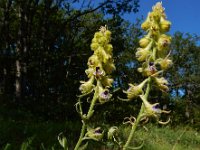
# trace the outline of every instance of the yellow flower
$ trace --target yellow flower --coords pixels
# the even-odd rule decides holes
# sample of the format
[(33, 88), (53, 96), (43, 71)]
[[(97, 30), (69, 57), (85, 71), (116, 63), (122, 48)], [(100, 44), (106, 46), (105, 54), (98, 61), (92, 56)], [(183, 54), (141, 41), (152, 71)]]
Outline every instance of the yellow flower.
[(111, 38), (111, 32), (108, 30), (107, 29), (104, 33), (105, 36), (108, 40), (109, 42)]
[(161, 113), (165, 113), (166, 114), (170, 113), (170, 111), (161, 110), (158, 106), (159, 106), (159, 103), (150, 104), (147, 100), (144, 95), (141, 95), (140, 97), (143, 102), (144, 106), (145, 106), (145, 110), (143, 114), (143, 116), (144, 118), (149, 117), (155, 117), (158, 122), (158, 123), (162, 124), (166, 124), (169, 123), (170, 119), (169, 120), (165, 122), (159, 121), (159, 116), (160, 118)]
[(159, 15), (161, 14), (155, 11), (154, 11), (150, 13), (149, 16), (151, 21), (154, 21), (159, 22), (161, 16)]
[(89, 57), (87, 65), (90, 67), (94, 67), (94, 68), (98, 66), (100, 66), (100, 61), (99, 63), (98, 56), (97, 55), (93, 55)]
[(163, 59), (161, 58), (156, 61), (159, 63), (162, 70), (166, 70), (171, 67), (173, 63), (172, 60), (168, 59), (169, 58), (165, 58)]
[(79, 90), (82, 92), (80, 93), (86, 94), (84, 93), (88, 93), (92, 91), (94, 87), (93, 83), (94, 81), (94, 77), (91, 77), (88, 81), (84, 82), (86, 81), (79, 81), (82, 83), (80, 87), (79, 86)]
[(103, 47), (99, 47), (94, 53), (96, 55), (97, 55), (99, 60), (105, 63), (106, 63), (109, 58), (111, 58), (111, 55), (107, 53), (106, 52)]
[(103, 64), (103, 67), (106, 73), (106, 74), (110, 74), (116, 69), (112, 59), (109, 59), (106, 64)]
[(87, 132), (85, 136), (90, 138), (91, 139), (96, 140), (94, 141), (99, 141), (103, 138), (104, 132), (100, 127), (98, 127), (94, 129), (89, 128), (88, 127)]
[(168, 91), (169, 89), (167, 85), (168, 85), (168, 81), (163, 77), (160, 78), (156, 77), (155, 79), (155, 83), (156, 83), (158, 88), (163, 91)]
[(139, 44), (142, 48), (146, 48), (144, 47), (148, 46), (148, 44), (149, 44), (151, 40), (149, 36), (148, 35), (144, 37), (145, 38), (140, 39)]
[(145, 21), (142, 23), (141, 28), (146, 31), (151, 27), (151, 22), (149, 17), (150, 15), (150, 13), (149, 13)]
[(104, 47), (106, 52), (111, 55), (113, 50), (113, 46), (110, 44), (106, 44), (108, 45), (104, 45), (106, 46)]
[(151, 54), (150, 50), (145, 48), (146, 49), (142, 48), (138, 48), (136, 53), (136, 57), (138, 61), (145, 61), (150, 55)]
[(92, 48), (90, 49), (94, 51), (98, 49), (99, 45), (97, 42), (92, 42), (90, 46)]
[(113, 79), (108, 77), (109, 76), (103, 76), (101, 79), (101, 83), (102, 83), (104, 87), (111, 87), (113, 82)]
[(85, 72), (89, 79), (90, 78), (94, 75), (94, 73), (95, 71), (93, 67), (92, 69), (91, 67), (87, 69), (86, 68)]
[(147, 81), (148, 80), (144, 80), (143, 82), (138, 85), (129, 84), (129, 89), (126, 91), (122, 91), (127, 94), (127, 98), (130, 100), (136, 98), (143, 93), (143, 88)]
[(112, 96), (112, 94), (110, 94), (108, 89), (104, 89), (101, 85), (99, 88), (99, 102), (102, 104), (109, 101)]
[(163, 34), (159, 37), (159, 38), (157, 46), (159, 51), (163, 51), (168, 49), (171, 42), (171, 37), (167, 35)]

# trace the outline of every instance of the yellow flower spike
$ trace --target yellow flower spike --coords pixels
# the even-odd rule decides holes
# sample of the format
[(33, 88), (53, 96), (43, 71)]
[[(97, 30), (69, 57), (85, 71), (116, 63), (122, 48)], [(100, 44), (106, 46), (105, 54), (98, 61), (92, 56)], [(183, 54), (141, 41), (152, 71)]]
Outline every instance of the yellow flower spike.
[(163, 34), (159, 37), (157, 47), (159, 51), (164, 51), (168, 49), (169, 49), (169, 45), (171, 44), (171, 37), (167, 35)]
[(88, 81), (84, 82), (86, 81), (79, 81), (82, 83), (80, 87), (79, 88), (79, 89), (81, 92), (83, 94), (91, 92), (94, 88), (93, 81), (94, 83), (94, 77), (91, 77)]
[(166, 20), (162, 17), (161, 16), (160, 22), (160, 26), (161, 32), (168, 32), (171, 26), (171, 22)]

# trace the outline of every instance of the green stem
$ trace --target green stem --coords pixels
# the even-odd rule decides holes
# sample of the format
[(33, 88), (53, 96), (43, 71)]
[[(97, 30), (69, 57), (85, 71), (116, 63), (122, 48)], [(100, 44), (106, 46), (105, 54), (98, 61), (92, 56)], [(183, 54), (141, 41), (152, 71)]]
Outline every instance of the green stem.
[(81, 133), (79, 137), (79, 139), (74, 149), (74, 150), (78, 150), (82, 142), (83, 137), (84, 137), (87, 125), (86, 123), (87, 121), (88, 120), (92, 117), (94, 110), (93, 111), (96, 102), (98, 98), (99, 90), (98, 90), (100, 83), (100, 81), (97, 81), (97, 84), (95, 92), (92, 100), (85, 120), (84, 118), (82, 121), (83, 124), (82, 125)]
[(155, 48), (153, 48), (153, 59), (155, 62), (156, 58), (156, 53), (157, 49)]
[(135, 123), (132, 125), (132, 128), (130, 133), (128, 139), (123, 148), (123, 150), (127, 150), (130, 144), (136, 129), (141, 119), (144, 109), (144, 105), (142, 104), (141, 108)]
[(100, 81), (97, 81), (97, 84), (95, 92), (92, 100), (88, 111), (87, 116), (86, 117), (88, 121), (93, 114), (94, 110), (94, 108), (95, 105), (97, 98), (98, 100), (99, 90)]
[[(130, 144), (136, 129), (139, 123), (143, 116), (144, 110), (144, 105), (143, 102), (139, 113), (135, 122), (132, 126), (131, 132), (130, 133), (128, 139), (123, 148), (123, 150), (127, 150)], [(145, 79), (148, 81), (147, 86), (145, 93), (145, 95), (144, 95), (146, 99), (148, 98), (151, 86), (151, 77), (147, 78), (149, 79)]]
[(86, 126), (85, 122), (83, 121), (81, 132), (79, 139), (74, 149), (74, 150), (78, 150), (82, 142), (82, 140), (85, 134)]
[(148, 80), (147, 87), (145, 93), (145, 95), (144, 95), (147, 100), (148, 98), (151, 87), (151, 77), (149, 77)]

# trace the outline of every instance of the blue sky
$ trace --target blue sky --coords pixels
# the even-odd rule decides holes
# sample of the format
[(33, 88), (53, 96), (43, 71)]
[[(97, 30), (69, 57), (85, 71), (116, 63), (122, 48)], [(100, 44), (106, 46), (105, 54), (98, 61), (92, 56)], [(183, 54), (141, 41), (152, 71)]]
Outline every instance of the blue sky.
[[(165, 8), (166, 16), (167, 14), (167, 19), (172, 22), (172, 26), (170, 32), (170, 33), (174, 33), (176, 31), (184, 32), (185, 33), (190, 32), (188, 33), (200, 35), (200, 0), (162, 0), (163, 6)], [(124, 15), (124, 18), (132, 22), (134, 22), (136, 18), (141, 18), (143, 15), (145, 19), (146, 17), (148, 12), (152, 10), (152, 6), (156, 4), (156, 2), (159, 2), (159, 0), (140, 0), (140, 5), (139, 12), (135, 14), (128, 14)]]

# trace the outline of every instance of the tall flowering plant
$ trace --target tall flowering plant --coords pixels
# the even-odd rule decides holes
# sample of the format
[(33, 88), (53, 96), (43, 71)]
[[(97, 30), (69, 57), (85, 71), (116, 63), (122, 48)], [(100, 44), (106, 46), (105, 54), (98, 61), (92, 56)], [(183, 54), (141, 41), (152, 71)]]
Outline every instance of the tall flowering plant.
[[(112, 56), (113, 56), (112, 52), (113, 48), (111, 44), (110, 45), (111, 37), (111, 33), (107, 28), (106, 26), (102, 26), (99, 31), (94, 34), (94, 38), (92, 40), (91, 46), (91, 50), (94, 52), (92, 56), (90, 56), (87, 63), (88, 67), (89, 68), (85, 70), (86, 76), (87, 74), (88, 80), (86, 81), (81, 81), (81, 86), (80, 84), (79, 90), (81, 91), (82, 95), (79, 96), (78, 101), (76, 104), (76, 109), (80, 116), (82, 120), (82, 127), (79, 139), (74, 149), (76, 150), (81, 149), (85, 149), (87, 146), (87, 142), (84, 142), (85, 144), (82, 142), (91, 139), (97, 141), (98, 141), (102, 140), (104, 133), (104, 131), (99, 127), (94, 128), (90, 127), (90, 120), (94, 113), (94, 108), (97, 103), (99, 104), (103, 104), (107, 102), (111, 99), (112, 95), (109, 91), (109, 88), (112, 86), (113, 80), (110, 75), (115, 69), (114, 61), (113, 60)], [(93, 93), (93, 97), (90, 102), (90, 106), (87, 112), (88, 113), (84, 113), (82, 107), (82, 98), (88, 95)], [(66, 139), (64, 139), (59, 137), (60, 144), (64, 147), (66, 147)]]
[[(141, 102), (141, 108), (137, 117), (130, 116), (130, 118), (126, 117), (123, 124), (131, 124), (131, 130), (126, 143), (122, 142), (118, 136), (118, 127), (114, 126), (109, 129), (106, 135), (108, 141), (113, 141), (118, 144), (119, 147), (124, 150), (133, 149), (138, 149), (143, 146), (135, 147), (130, 146), (135, 131), (140, 122), (148, 122), (149, 118), (153, 117), (161, 124), (165, 124), (169, 123), (170, 119), (164, 122), (159, 119), (160, 115), (164, 113), (168, 114), (170, 111), (163, 110), (158, 107), (159, 103), (152, 103), (149, 94), (152, 89), (156, 88), (163, 92), (167, 92), (169, 90), (167, 85), (168, 81), (163, 76), (163, 72), (167, 70), (172, 64), (172, 60), (169, 58), (170, 54), (169, 48), (171, 41), (171, 37), (165, 33), (169, 31), (171, 24), (166, 18), (165, 12), (161, 2), (159, 2), (154, 6), (152, 8), (152, 12), (149, 12), (146, 20), (142, 23), (141, 27), (147, 33), (139, 42), (140, 47), (137, 49), (136, 56), (137, 60), (143, 64), (137, 69), (145, 78), (140, 84), (134, 84), (130, 83), (128, 90), (124, 91), (127, 96), (126, 102), (140, 97)], [(90, 126), (91, 118), (94, 113), (96, 104), (103, 104), (107, 102), (111, 99), (112, 95), (108, 88), (112, 87), (113, 79), (110, 75), (115, 69), (114, 60), (113, 62), (112, 53), (113, 48), (110, 43), (111, 39), (111, 33), (106, 26), (100, 28), (100, 30), (94, 34), (91, 45), (91, 49), (94, 53), (89, 58), (87, 63), (88, 67), (85, 72), (88, 78), (87, 82), (82, 80), (79, 89), (82, 94), (78, 97), (78, 101), (76, 104), (76, 109), (82, 120), (82, 127), (80, 135), (74, 150), (81, 150), (86, 149), (88, 144), (87, 140), (91, 139), (97, 141), (101, 141), (105, 135), (105, 131), (99, 127), (94, 128)], [(93, 95), (88, 111), (84, 112), (82, 108), (82, 98), (89, 95)], [(61, 145), (67, 150), (67, 140), (60, 135), (58, 138)]]
[(143, 64), (137, 69), (145, 78), (139, 85), (133, 84), (129, 84), (129, 89), (123, 93), (126, 93), (128, 99), (126, 100), (130, 101), (134, 99), (139, 97), (141, 100), (141, 108), (137, 118), (132, 117), (133, 119), (130, 118), (128, 122), (131, 123), (132, 127), (131, 131), (127, 140), (124, 146), (123, 145), (123, 150), (130, 149), (130, 144), (137, 126), (142, 121), (148, 122), (149, 118), (152, 117), (156, 119), (160, 124), (166, 124), (171, 120), (169, 119), (165, 122), (159, 120), (160, 115), (163, 113), (170, 113), (170, 111), (162, 110), (158, 107), (159, 103), (151, 103), (150, 101), (149, 94), (152, 88), (156, 88), (163, 92), (167, 92), (169, 90), (167, 86), (168, 82), (163, 76), (163, 72), (167, 70), (172, 64), (172, 60), (170, 60), (169, 55), (170, 54), (169, 50), (169, 46), (171, 42), (171, 37), (165, 33), (169, 31), (171, 24), (166, 18), (165, 10), (162, 6), (162, 2), (158, 2), (155, 6), (152, 7), (152, 12), (149, 12), (147, 17), (145, 21), (141, 24), (142, 29), (147, 33), (144, 37), (140, 39), (139, 43), (140, 47), (137, 49), (136, 56), (137, 60)]

